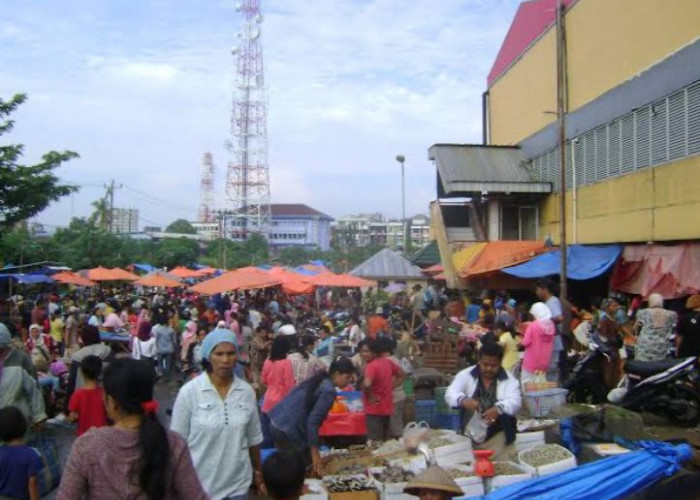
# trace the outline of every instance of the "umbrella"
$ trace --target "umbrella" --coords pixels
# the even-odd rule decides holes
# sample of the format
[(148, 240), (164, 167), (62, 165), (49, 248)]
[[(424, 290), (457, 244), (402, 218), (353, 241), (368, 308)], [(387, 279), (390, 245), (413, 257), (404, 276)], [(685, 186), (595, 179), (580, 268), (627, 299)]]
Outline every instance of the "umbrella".
[(201, 276), (211, 275), (217, 272), (217, 269), (210, 267), (206, 267), (195, 271)]
[(222, 293), (234, 290), (241, 290), (265, 288), (280, 285), (282, 281), (257, 268), (246, 267), (227, 272), (215, 278), (203, 282), (191, 287), (191, 291), (207, 295), (213, 295), (218, 293)]
[(115, 280), (134, 281), (138, 280), (139, 276), (129, 272), (120, 268), (114, 268), (109, 270), (113, 273), (114, 277), (115, 275)]
[(143, 277), (133, 284), (150, 287), (163, 287), (170, 288), (182, 286), (182, 284), (178, 278), (163, 272), (156, 271)]
[(317, 286), (350, 288), (361, 287), (367, 287), (376, 285), (376, 282), (371, 281), (347, 274), (335, 274), (331, 272), (323, 272), (313, 276), (309, 276), (307, 280)]
[(444, 267), (440, 264), (436, 264), (434, 265), (429, 267), (422, 270), (424, 274), (432, 275), (436, 274), (441, 273), (444, 271)]
[(282, 283), (282, 291), (289, 295), (304, 295), (313, 294), (315, 287), (313, 284), (301, 281), (296, 282)]
[(598, 500), (615, 500), (645, 489), (659, 480), (674, 474), (680, 469), (680, 463), (689, 460), (693, 457), (693, 450), (687, 443), (675, 446), (665, 442), (649, 441), (638, 441), (640, 450), (596, 461), (556, 474), (538, 478), (504, 487), (484, 497), (487, 500), (556, 500), (565, 498), (569, 500), (581, 500), (594, 498)]
[(81, 273), (88, 279), (92, 281), (116, 281), (121, 278), (116, 277), (113, 270), (99, 266), (96, 268), (90, 269)]
[(201, 272), (199, 271), (192, 270), (182, 266), (179, 266), (169, 271), (169, 274), (176, 277), (185, 279), (190, 278), (196, 278), (202, 276)]
[(384, 291), (390, 294), (395, 294), (401, 292), (405, 290), (407, 285), (402, 283), (393, 283), (384, 288)]
[(77, 274), (70, 272), (61, 272), (51, 276), (54, 280), (60, 283), (65, 284), (80, 286), (95, 286), (96, 283), (88, 279), (82, 277)]

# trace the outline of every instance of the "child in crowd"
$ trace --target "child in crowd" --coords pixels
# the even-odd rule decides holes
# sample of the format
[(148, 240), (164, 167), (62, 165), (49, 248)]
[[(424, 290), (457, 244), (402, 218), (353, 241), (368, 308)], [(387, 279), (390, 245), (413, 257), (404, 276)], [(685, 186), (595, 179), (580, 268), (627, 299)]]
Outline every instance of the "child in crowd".
[(506, 370), (512, 372), (517, 363), (520, 361), (519, 348), (519, 341), (514, 333), (512, 324), (499, 319), (494, 324), (494, 333), (498, 339), (498, 343), (504, 348), (504, 356), (502, 362), (502, 367)]
[(38, 475), (42, 466), (41, 458), (36, 450), (24, 445), (24, 438), (28, 426), (27, 421), (21, 411), (13, 405), (0, 409), (0, 440), (3, 444), (0, 448), (0, 498), (24, 500), (40, 500), (38, 481)]
[(269, 498), (276, 500), (298, 500), (303, 493), (305, 474), (304, 460), (299, 454), (293, 451), (285, 450), (276, 452), (269, 457), (265, 461), (262, 467), (263, 478)]
[(70, 399), (68, 407), (70, 413), (67, 419), (70, 422), (78, 422), (77, 435), (80, 436), (93, 427), (102, 427), (108, 425), (103, 399), (103, 389), (98, 385), (98, 381), (102, 372), (102, 360), (97, 356), (91, 355), (85, 357), (80, 364), (80, 368), (84, 381), (84, 386), (73, 393)]

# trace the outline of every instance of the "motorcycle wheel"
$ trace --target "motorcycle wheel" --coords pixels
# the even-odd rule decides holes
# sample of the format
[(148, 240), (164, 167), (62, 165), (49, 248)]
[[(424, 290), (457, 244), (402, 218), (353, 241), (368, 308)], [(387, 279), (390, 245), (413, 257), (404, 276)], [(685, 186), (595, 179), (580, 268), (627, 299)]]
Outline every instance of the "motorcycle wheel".
[(682, 415), (666, 413), (667, 418), (675, 424), (690, 427), (694, 427), (700, 423), (700, 395), (693, 389), (683, 386), (676, 386), (673, 391), (673, 398), (680, 399), (687, 403), (686, 410)]

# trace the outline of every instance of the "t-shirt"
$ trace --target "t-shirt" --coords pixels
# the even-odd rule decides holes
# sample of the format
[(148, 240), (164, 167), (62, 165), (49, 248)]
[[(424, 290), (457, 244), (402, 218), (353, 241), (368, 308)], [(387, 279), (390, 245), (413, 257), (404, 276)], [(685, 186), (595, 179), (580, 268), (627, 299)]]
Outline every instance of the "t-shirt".
[(500, 336), (498, 342), (504, 349), (504, 354), (502, 362), (502, 367), (510, 372), (520, 359), (518, 349), (518, 342), (510, 332), (506, 332)]
[(372, 381), (368, 397), (367, 393), (363, 393), (364, 408), (367, 415), (378, 415), (383, 416), (392, 415), (393, 411), (393, 376), (397, 376), (401, 373), (398, 365), (387, 358), (375, 358), (366, 365), (364, 373), (364, 377)]
[(77, 435), (80, 436), (93, 427), (102, 427), (107, 425), (107, 417), (103, 399), (103, 390), (99, 387), (94, 388), (85, 388), (77, 389), (71, 396), (68, 407), (70, 411), (78, 414), (78, 424)]
[(153, 327), (151, 331), (152, 335), (156, 340), (156, 350), (158, 354), (170, 354), (174, 353), (175, 345), (175, 333), (173, 329), (166, 325), (160, 325), (160, 324)]
[(0, 447), (0, 497), (6, 497), (20, 499), (20, 500), (29, 499), (28, 482), (31, 476), (37, 476), (40, 471), (42, 466), (42, 462), (37, 451), (30, 447), (19, 445), (4, 445)]
[(64, 324), (62, 320), (57, 317), (51, 321), (50, 328), (50, 334), (54, 341), (58, 343), (63, 342), (63, 336)]

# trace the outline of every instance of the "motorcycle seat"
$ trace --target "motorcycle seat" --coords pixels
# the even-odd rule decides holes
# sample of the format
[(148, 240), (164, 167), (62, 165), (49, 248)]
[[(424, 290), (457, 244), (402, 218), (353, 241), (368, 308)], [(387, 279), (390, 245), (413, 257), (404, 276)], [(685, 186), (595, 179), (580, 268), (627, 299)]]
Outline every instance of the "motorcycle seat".
[(634, 374), (645, 378), (661, 373), (685, 361), (685, 359), (666, 359), (668, 360), (656, 361), (638, 361), (632, 360), (627, 362), (625, 366), (625, 371), (628, 373)]

